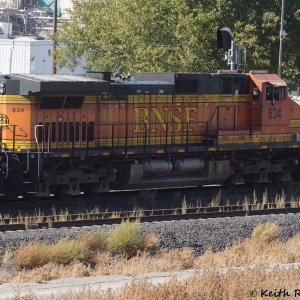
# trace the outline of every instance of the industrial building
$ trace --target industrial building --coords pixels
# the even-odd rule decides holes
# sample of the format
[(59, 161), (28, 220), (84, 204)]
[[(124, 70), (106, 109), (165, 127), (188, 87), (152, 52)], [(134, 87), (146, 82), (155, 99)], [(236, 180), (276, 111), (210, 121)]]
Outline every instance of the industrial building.
[[(12, 28), (11, 33), (9, 38), (12, 38), (20, 36), (30, 36), (47, 37), (52, 32), (53, 24), (53, 10), (54, 0), (0, 0), (0, 38), (3, 31), (2, 23), (11, 23)], [(71, 6), (71, 0), (57, 0), (59, 16), (58, 21), (69, 18), (68, 10)]]
[[(53, 27), (53, 0), (0, 0), (0, 74), (26, 73), (29, 74), (51, 74), (53, 71), (53, 58), (52, 54), (53, 48), (53, 41), (49, 39), (49, 33), (52, 33)], [(67, 0), (58, 0), (58, 8), (59, 16), (58, 21), (69, 18), (67, 9), (71, 7), (71, 1)], [(84, 59), (82, 65), (73, 70), (65, 68), (58, 70), (58, 74), (85, 74)]]

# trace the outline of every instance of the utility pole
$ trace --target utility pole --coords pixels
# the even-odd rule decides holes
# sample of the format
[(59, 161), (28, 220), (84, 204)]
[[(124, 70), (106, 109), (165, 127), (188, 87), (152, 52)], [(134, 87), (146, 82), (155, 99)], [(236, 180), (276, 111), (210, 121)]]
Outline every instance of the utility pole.
[(278, 76), (281, 77), (281, 71), (282, 61), (282, 57), (283, 39), (285, 35), (286, 37), (286, 31), (285, 33), (283, 26), (284, 28), (284, 16), (285, 0), (282, 0), (281, 17), (281, 23), (279, 36), (280, 38), (279, 55), (278, 73)]
[[(53, 35), (55, 36), (57, 32), (57, 21), (58, 9), (57, 0), (54, 0), (53, 17)], [(55, 39), (53, 39), (53, 74), (56, 74), (56, 57), (55, 53), (57, 44)]]

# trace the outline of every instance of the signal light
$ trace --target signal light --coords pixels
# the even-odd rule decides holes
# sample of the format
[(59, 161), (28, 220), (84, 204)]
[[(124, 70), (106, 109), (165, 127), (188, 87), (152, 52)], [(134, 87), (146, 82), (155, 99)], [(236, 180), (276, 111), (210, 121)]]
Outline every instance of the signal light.
[(217, 45), (218, 49), (222, 49), (226, 52), (231, 49), (232, 35), (232, 33), (230, 29), (231, 28), (225, 27), (221, 29), (218, 29), (217, 32)]

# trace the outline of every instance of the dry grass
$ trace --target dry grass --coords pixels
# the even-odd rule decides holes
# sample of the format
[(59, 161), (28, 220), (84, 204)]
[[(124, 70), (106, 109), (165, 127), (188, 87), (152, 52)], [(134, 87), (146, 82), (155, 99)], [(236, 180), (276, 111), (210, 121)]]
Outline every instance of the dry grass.
[(100, 231), (87, 234), (80, 236), (77, 240), (60, 239), (57, 243), (49, 245), (40, 243), (30, 243), (26, 245), (22, 245), (14, 254), (7, 252), (3, 258), (3, 260), (14, 257), (16, 265), (19, 269), (31, 269), (44, 266), (49, 263), (65, 264), (65, 265), (75, 261), (80, 261), (86, 263), (94, 263), (98, 252), (110, 251), (111, 253), (121, 255), (128, 258), (133, 256), (140, 252), (144, 251), (153, 253), (157, 249), (158, 239), (154, 234), (143, 235), (141, 231), (139, 222), (133, 222), (125, 221), (111, 230), (111, 232), (107, 235)]
[(251, 237), (256, 240), (261, 240), (264, 242), (268, 243), (277, 239), (280, 237), (280, 233), (281, 231), (278, 225), (274, 223), (266, 222), (267, 223), (260, 224), (255, 227), (252, 233)]
[[(230, 272), (224, 275), (213, 272), (209, 272), (202, 276), (197, 276), (185, 281), (178, 281), (174, 279), (166, 283), (157, 286), (146, 282), (135, 282), (127, 286), (120, 292), (108, 291), (101, 295), (87, 290), (83, 292), (79, 295), (71, 298), (80, 300), (89, 299), (118, 300), (116, 299), (131, 300), (144, 299), (187, 300), (185, 299), (195, 300), (201, 299), (216, 300), (233, 299), (237, 300), (242, 299), (251, 299), (250, 293), (252, 289), (258, 291), (262, 289), (270, 289), (274, 290), (274, 287), (283, 286), (291, 291), (298, 288), (298, 279), (300, 274), (299, 270), (282, 271), (277, 270), (269, 274), (259, 270), (249, 270), (238, 274), (234, 272)], [(72, 299), (67, 295), (56, 299)]]
[(83, 263), (76, 261), (68, 265), (64, 265), (51, 263), (33, 270), (21, 271), (18, 276), (13, 278), (6, 278), (7, 274), (0, 274), (0, 280), (3, 282), (13, 281), (15, 282), (42, 281), (73, 276), (80, 277), (84, 276), (107, 275), (135, 275), (140, 273), (153, 272), (158, 272), (177, 271), (194, 268), (216, 269), (222, 267), (249, 266), (262, 266), (271, 264), (300, 262), (300, 235), (297, 235), (285, 242), (277, 240), (267, 243), (260, 240), (250, 239), (237, 243), (221, 252), (214, 253), (211, 251), (207, 251), (201, 256), (196, 256), (192, 249), (187, 248), (174, 250), (169, 250), (163, 249), (159, 251), (154, 255), (144, 252), (129, 259), (120, 255), (113, 255), (107, 252), (99, 252), (94, 259), (94, 266), (92, 267)]
[[(43, 266), (50, 263), (64, 264), (68, 264), (74, 261), (79, 260), (86, 262), (92, 262), (97, 251), (102, 251), (105, 247), (105, 235), (101, 232), (95, 232), (80, 236), (77, 240), (60, 239), (57, 243), (50, 245), (39, 243), (30, 243), (26, 245), (21, 245), (14, 255), (16, 264), (19, 269), (25, 268), (30, 269)], [(6, 252), (5, 257), (13, 258), (13, 254), (10, 252)]]
[[(109, 290), (105, 292), (96, 292), (87, 288), (78, 293), (70, 292), (62, 295), (49, 297), (45, 299), (62, 300), (67, 300), (71, 299), (78, 300), (141, 300), (139, 299), (148, 300), (158, 299), (171, 300), (196, 300), (200, 299), (215, 300), (227, 300), (257, 299), (261, 299), (260, 294), (262, 290), (274, 291), (276, 289), (284, 288), (294, 295), (294, 290), (299, 288), (299, 284), (300, 270), (291, 270), (285, 271), (277, 269), (270, 273), (257, 269), (248, 269), (239, 273), (232, 271), (225, 274), (219, 274), (214, 271), (210, 271), (201, 276), (196, 276), (183, 281), (179, 281), (175, 279), (169, 281), (163, 284), (155, 285), (145, 281), (141, 282), (134, 282), (117, 291)], [(23, 299), (24, 300), (33, 300), (38, 298), (30, 294), (25, 298), (16, 297), (15, 300)], [(257, 297), (250, 296), (257, 292)]]
[[(99, 207), (96, 206), (94, 209), (78, 214), (70, 214), (67, 208), (57, 211), (55, 207), (52, 207), (52, 213), (48, 215), (44, 215), (40, 209), (36, 209), (32, 215), (23, 215), (20, 211), (17, 217), (12, 217), (12, 215), (6, 214), (0, 214), (0, 225), (7, 224), (25, 224), (25, 230), (38, 223), (47, 223), (49, 228), (52, 228), (52, 222), (74, 220), (91, 220), (101, 218), (127, 218), (134, 217), (138, 219), (146, 215), (146, 211), (142, 209), (137, 209), (126, 213), (119, 211), (109, 212), (108, 210), (104, 211), (100, 211)], [(269, 202), (267, 190), (264, 191), (261, 198), (258, 198), (255, 190), (254, 189), (252, 196), (245, 196), (242, 203), (243, 209), (247, 212), (251, 209), (284, 208), (288, 204), (293, 208), (300, 207), (300, 197), (297, 198), (291, 197), (288, 203), (284, 190), (275, 196), (272, 203)], [(226, 205), (221, 206), (222, 195), (220, 190), (211, 200), (206, 206), (202, 205), (201, 201), (197, 201), (197, 204), (187, 202), (185, 194), (180, 207), (174, 208), (172, 214), (186, 214), (189, 208), (195, 208), (199, 211), (205, 212), (207, 207), (220, 207), (218, 211), (225, 211), (227, 206), (230, 207), (230, 201), (227, 199)], [(237, 201), (236, 205), (240, 205), (240, 201)]]
[[(253, 231), (252, 237), (243, 241), (237, 242), (223, 251), (214, 253), (210, 250), (206, 251), (203, 255), (197, 256), (192, 249), (188, 248), (173, 250), (161, 249), (154, 254), (150, 252), (138, 251), (137, 255), (130, 257), (122, 254), (114, 254), (106, 250), (98, 251), (105, 248), (102, 233), (95, 233), (80, 237), (77, 241), (81, 241), (81, 249), (86, 249), (79, 255), (75, 250), (70, 252), (76, 254), (73, 261), (70, 260), (70, 253), (66, 256), (61, 254), (53, 260), (44, 266), (45, 260), (51, 251), (45, 251), (45, 245), (37, 244), (32, 246), (35, 252), (29, 250), (23, 245), (16, 254), (12, 255), (11, 251), (5, 254), (5, 261), (17, 261), (17, 254), (27, 254), (26, 259), (23, 257), (23, 264), (31, 265), (35, 264), (40, 266), (30, 270), (23, 270), (19, 272), (17, 276), (10, 273), (3, 269), (0, 272), (0, 282), (19, 282), (42, 281), (73, 276), (77, 277), (101, 275), (135, 275), (140, 273), (157, 272), (178, 271), (187, 269), (198, 268), (209, 270), (225, 267), (252, 266), (265, 266), (270, 264), (289, 263), (300, 262), (300, 235), (296, 235), (285, 242), (279, 239), (278, 231), (278, 227), (271, 223), (267, 223), (267, 225), (258, 225)], [(144, 239), (143, 249), (151, 249), (153, 245), (157, 245), (157, 238), (151, 235)], [(59, 242), (61, 248), (66, 240)], [(73, 245), (67, 241), (67, 248)], [(70, 263), (67, 264), (57, 262), (62, 262), (66, 263), (67, 259)], [(83, 253), (85, 253), (85, 258), (83, 258)]]
[(49, 246), (42, 244), (39, 243), (35, 244), (31, 243), (33, 244), (23, 245), (21, 246), (16, 253), (16, 257), (15, 259), (16, 263), (19, 268), (32, 268), (41, 266), (47, 264), (50, 260), (50, 255)]

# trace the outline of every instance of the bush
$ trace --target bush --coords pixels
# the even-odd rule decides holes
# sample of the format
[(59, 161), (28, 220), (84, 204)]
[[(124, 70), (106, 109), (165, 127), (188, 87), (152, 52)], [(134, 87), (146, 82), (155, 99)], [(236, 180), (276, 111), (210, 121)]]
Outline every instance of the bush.
[(140, 223), (136, 221), (131, 223), (128, 219), (119, 225), (114, 228), (109, 234), (107, 240), (107, 246), (110, 251), (116, 254), (120, 254), (125, 256), (129, 258), (135, 255), (140, 251), (150, 251), (155, 249), (157, 245), (158, 239), (153, 235), (143, 235), (140, 228)]
[(78, 240), (69, 240), (64, 238), (60, 240), (49, 249), (52, 253), (51, 258), (51, 262), (63, 264), (67, 264), (75, 260), (77, 260), (81, 258), (83, 253), (83, 248), (80, 244)]
[(280, 236), (280, 232), (281, 232), (279, 227), (277, 224), (269, 222), (267, 222), (265, 223), (259, 224), (254, 227), (251, 237), (258, 240), (269, 243), (279, 238)]
[(45, 265), (46, 264), (50, 261), (51, 253), (49, 250), (50, 245), (47, 245), (39, 243), (30, 243), (32, 244), (25, 245), (21, 245), (19, 249), (17, 250), (15, 258), (16, 258), (16, 263), (19, 268), (33, 268)]
[(100, 232), (95, 232), (82, 235), (79, 238), (79, 242), (82, 248), (82, 258), (88, 260), (90, 260), (98, 251), (106, 249), (106, 238), (103, 232), (99, 231)]
[(96, 233), (91, 233), (80, 236), (79, 239), (75, 240), (61, 239), (56, 244), (50, 245), (39, 243), (32, 243), (27, 245), (23, 245), (17, 250), (16, 255), (16, 263), (19, 268), (26, 268), (30, 269), (42, 266), (51, 263), (68, 264), (76, 260), (85, 260), (89, 262), (91, 261), (97, 251), (103, 249), (105, 246), (105, 242), (104, 235), (100, 232), (94, 232)]

